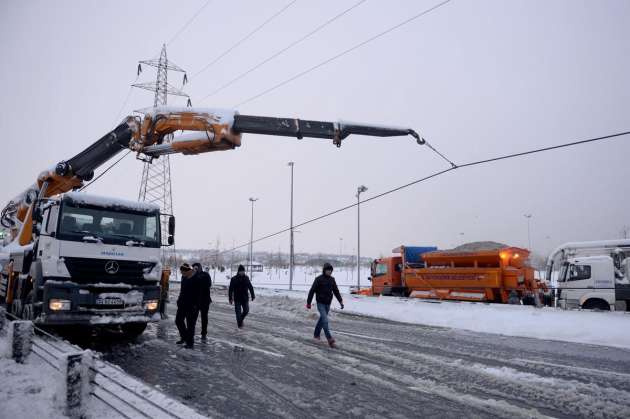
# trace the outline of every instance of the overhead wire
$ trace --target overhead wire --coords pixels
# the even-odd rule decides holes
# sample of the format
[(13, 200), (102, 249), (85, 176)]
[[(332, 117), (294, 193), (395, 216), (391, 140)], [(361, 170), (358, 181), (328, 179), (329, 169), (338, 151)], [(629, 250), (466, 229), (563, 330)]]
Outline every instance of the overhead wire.
[[(553, 146), (538, 148), (521, 152), (508, 154), (452, 166), (446, 169), (441, 170), (399, 186), (370, 197), (315, 217), (294, 225), (293, 228), (298, 228), (331, 216), (355, 207), (361, 204), (366, 203), (426, 181), (463, 168), (481, 165), (503, 160), (534, 154), (596, 142), (626, 136), (630, 135), (630, 130), (617, 133), (565, 143)], [(287, 232), (292, 229), (289, 227), (244, 243), (218, 253), (217, 255), (226, 254), (250, 245), (279, 235)]]
[(199, 100), (201, 102), (215, 95), (243, 78), (289, 50), (295, 46), (309, 38), (351, 11), (367, 1), (368, 0), (360, 0), (348, 8), (347, 8), (324, 22), (306, 34), (295, 40), (280, 50), (274, 53), (248, 69), (222, 85), (217, 88)]
[(202, 68), (191, 76), (189, 80), (196, 77), (200, 74), (204, 72), (230, 53), (244, 42), (250, 38), (259, 31), (261, 30), (268, 24), (283, 13), (293, 5), (298, 0), (293, 0), (285, 5), (271, 16), (247, 34), (232, 45), (222, 53), (214, 59), (207, 64)]
[(125, 154), (109, 166), (95, 178), (91, 181), (80, 188), (79, 191), (82, 191), (86, 189), (91, 185), (97, 181), (119, 163), (132, 152), (132, 150), (128, 150)]
[(171, 38), (165, 45), (169, 45), (173, 43), (183, 32), (199, 15), (210, 3), (213, 0), (207, 0), (191, 17)]
[(445, 0), (411, 17), (406, 19), (401, 22), (382, 31), (353, 46), (342, 51), (298, 73), (293, 76), (270, 87), (240, 102), (234, 106), (236, 108), (248, 103), (265, 95), (321, 67), (342, 57), (387, 34), (407, 24), (436, 10), (450, 2), (452, 0)]

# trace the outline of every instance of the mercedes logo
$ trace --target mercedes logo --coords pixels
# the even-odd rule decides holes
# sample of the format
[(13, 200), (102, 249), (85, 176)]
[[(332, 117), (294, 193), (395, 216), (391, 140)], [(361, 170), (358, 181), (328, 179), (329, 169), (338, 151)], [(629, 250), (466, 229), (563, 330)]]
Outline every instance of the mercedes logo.
[(105, 265), (105, 272), (109, 274), (116, 274), (119, 270), (119, 266), (118, 262), (114, 261), (108, 261)]

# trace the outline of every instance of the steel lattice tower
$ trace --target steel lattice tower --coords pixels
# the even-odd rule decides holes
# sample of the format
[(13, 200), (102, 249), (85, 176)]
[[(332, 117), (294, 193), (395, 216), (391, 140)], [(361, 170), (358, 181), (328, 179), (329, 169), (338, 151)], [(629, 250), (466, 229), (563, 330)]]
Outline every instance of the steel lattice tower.
[[(142, 202), (155, 203), (159, 205), (162, 213), (173, 214), (170, 159), (167, 154), (157, 159), (144, 162), (138, 200)], [(163, 45), (159, 59), (155, 59), (140, 61), (138, 67), (138, 76), (142, 70), (142, 64), (157, 68), (156, 82), (137, 83), (132, 86), (155, 92), (154, 107), (167, 105), (168, 95), (188, 97), (183, 91), (168, 84), (168, 71), (170, 70), (184, 73), (184, 84), (187, 79), (185, 71), (167, 59), (166, 46)], [(164, 247), (162, 263), (167, 266), (177, 266), (175, 247)], [(168, 218), (163, 216), (161, 228), (163, 238), (168, 236)], [(172, 135), (165, 137), (164, 142), (172, 141)], [(187, 102), (190, 106), (190, 98)]]

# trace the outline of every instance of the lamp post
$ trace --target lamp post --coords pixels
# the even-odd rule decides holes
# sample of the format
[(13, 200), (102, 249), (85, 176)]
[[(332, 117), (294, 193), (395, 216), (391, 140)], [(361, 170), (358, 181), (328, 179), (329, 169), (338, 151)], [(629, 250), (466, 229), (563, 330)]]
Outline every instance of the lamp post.
[(293, 218), (293, 196), (294, 198), (293, 189), (294, 167), (294, 162), (289, 162), (287, 166), (290, 166), (291, 172), (291, 177), (290, 204), (290, 246), (289, 265), (290, 263), (289, 272), (290, 276), (289, 283), (289, 290), (292, 290), (293, 279), (294, 275), (294, 241)]
[(532, 217), (532, 214), (524, 214), (524, 217), (527, 218), (528, 239), (528, 249), (531, 253), (532, 250), (531, 243), (531, 238), (530, 221)]
[(368, 190), (367, 186), (362, 185), (357, 188), (357, 192), (356, 196), (357, 200), (357, 274), (358, 272), (357, 281), (357, 287), (360, 288), (360, 194)]
[(258, 198), (254, 198), (250, 197), (249, 200), (251, 203), (251, 219), (250, 240), (249, 253), (250, 280), (254, 279), (253, 278), (253, 239), (254, 217), (254, 202), (258, 200)]

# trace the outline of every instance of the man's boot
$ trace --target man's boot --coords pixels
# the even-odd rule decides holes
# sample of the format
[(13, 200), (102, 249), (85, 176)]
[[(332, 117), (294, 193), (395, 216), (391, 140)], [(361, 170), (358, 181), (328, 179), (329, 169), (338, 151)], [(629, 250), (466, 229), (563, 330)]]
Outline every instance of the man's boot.
[(334, 338), (329, 338), (328, 341), (328, 343), (331, 348), (335, 348), (337, 347), (335, 342)]

